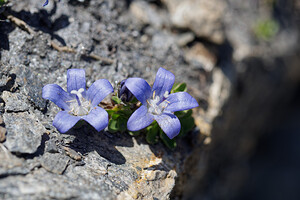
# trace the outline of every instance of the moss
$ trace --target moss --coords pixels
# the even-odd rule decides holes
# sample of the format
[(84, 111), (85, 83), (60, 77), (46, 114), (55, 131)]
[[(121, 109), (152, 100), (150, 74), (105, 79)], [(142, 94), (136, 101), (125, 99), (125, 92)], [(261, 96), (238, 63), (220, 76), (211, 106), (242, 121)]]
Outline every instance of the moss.
[(256, 23), (254, 27), (254, 31), (255, 35), (258, 39), (267, 40), (271, 40), (277, 33), (279, 29), (279, 25), (275, 20), (271, 19), (266, 19), (268, 20), (261, 20)]

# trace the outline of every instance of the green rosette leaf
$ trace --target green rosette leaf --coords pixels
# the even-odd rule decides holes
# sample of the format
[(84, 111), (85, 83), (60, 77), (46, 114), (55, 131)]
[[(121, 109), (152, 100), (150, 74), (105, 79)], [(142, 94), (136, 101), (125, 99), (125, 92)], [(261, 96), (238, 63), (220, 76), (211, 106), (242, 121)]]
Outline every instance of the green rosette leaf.
[(186, 83), (175, 83), (172, 88), (171, 91), (171, 93), (182, 92), (186, 92), (187, 91), (187, 87)]
[(119, 104), (123, 101), (122, 100), (116, 96), (112, 96), (111, 99), (115, 102), (113, 103)]
[(174, 150), (176, 148), (177, 144), (175, 139), (170, 139), (161, 129), (160, 131), (160, 137), (163, 142), (169, 149)]
[(146, 136), (146, 140), (149, 144), (153, 144), (157, 143), (159, 138), (158, 139), (158, 135), (160, 131), (160, 129), (157, 123), (155, 121), (154, 123), (147, 127), (146, 130), (147, 131)]
[(128, 131), (129, 135), (133, 136), (137, 136), (140, 135), (140, 131), (129, 131), (129, 133)]
[(181, 129), (179, 135), (180, 137), (184, 136), (194, 128), (195, 126), (194, 118), (192, 116), (192, 110), (184, 110), (186, 111), (181, 111), (175, 112), (175, 114), (178, 118), (180, 121), (181, 125)]

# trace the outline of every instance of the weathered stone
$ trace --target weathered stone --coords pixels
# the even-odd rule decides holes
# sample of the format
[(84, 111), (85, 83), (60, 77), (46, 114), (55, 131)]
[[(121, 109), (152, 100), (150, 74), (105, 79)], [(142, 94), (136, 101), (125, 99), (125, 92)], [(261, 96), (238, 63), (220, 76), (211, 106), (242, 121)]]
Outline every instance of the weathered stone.
[(8, 111), (13, 112), (26, 111), (29, 109), (29, 105), (26, 96), (23, 95), (19, 93), (13, 93), (6, 91), (4, 91), (2, 95), (2, 97), (5, 103), (5, 110)]
[(4, 127), (0, 126), (0, 142), (1, 142), (5, 141), (6, 137), (5, 135), (6, 133), (6, 129)]
[(34, 153), (41, 144), (41, 135), (47, 131), (45, 129), (36, 117), (31, 113), (23, 112), (21, 113), (4, 113), (3, 118), (4, 118), (5, 126), (7, 131), (5, 145), (11, 152), (24, 153)]
[(67, 156), (57, 153), (54, 154), (50, 153), (45, 153), (42, 158), (41, 161), (41, 165), (47, 170), (53, 173), (60, 174), (62, 174), (66, 168), (69, 162), (69, 158)]
[(157, 7), (148, 3), (144, 1), (133, 1), (130, 5), (130, 11), (135, 18), (136, 19), (141, 23), (144, 24), (150, 24), (155, 27), (157, 28), (161, 28), (164, 25), (168, 24), (166, 13), (160, 12), (159, 12)]
[(5, 109), (4, 108), (4, 103), (2, 102), (0, 102), (0, 113), (4, 113)]
[(51, 153), (58, 153), (58, 149), (57, 145), (56, 145), (54, 140), (52, 139), (51, 139), (45, 142), (45, 151)]
[(70, 148), (66, 147), (62, 148), (65, 150), (67, 155), (71, 158), (77, 161), (80, 161), (82, 158), (82, 156), (77, 152)]
[(176, 42), (178, 46), (183, 47), (187, 45), (188, 43), (192, 42), (195, 38), (195, 34), (194, 34), (191, 32), (186, 32), (188, 33), (184, 33), (176, 36)]
[(171, 20), (174, 25), (179, 28), (188, 28), (192, 30), (198, 37), (202, 37), (207, 38), (216, 43), (219, 44), (223, 42), (225, 37), (222, 28), (222, 18), (224, 15), (225, 9), (225, 5), (224, 1), (220, 0), (209, 0), (211, 1), (203, 0), (184, 0), (186, 1), (178, 0), (163, 0), (170, 12)]
[[(286, 79), (282, 72), (291, 61), (284, 58), (287, 54), (275, 56), (271, 52), (289, 52), (287, 57), (292, 60), (294, 49), (281, 47), (288, 46), (292, 40), (283, 39), (280, 44), (277, 39), (264, 45), (271, 53), (268, 59), (261, 62), (253, 62), (250, 69), (246, 67), (253, 61), (246, 52), (254, 52), (259, 57), (266, 55), (264, 50), (254, 51), (251, 47), (252, 24), (245, 21), (244, 13), (251, 11), (252, 19), (256, 19), (257, 7), (249, 7), (254, 1), (239, 1), (169, 0), (167, 6), (171, 12), (176, 11), (178, 16), (171, 13), (171, 19), (181, 18), (183, 26), (169, 27), (162, 18), (160, 23), (157, 17), (165, 17), (166, 8), (157, 0), (147, 0), (145, 11), (138, 1), (98, 0), (84, 1), (83, 6), (78, 6), (78, 1), (71, 1), (54, 5), (54, 0), (42, 10), (40, 2), (33, 0), (16, 2), (12, 0), (7, 11), (26, 22), (37, 33), (29, 34), (8, 21), (0, 25), (0, 73), (4, 82), (0, 83), (0, 91), (12, 91), (17, 92), (29, 98), (29, 113), (24, 126), (29, 128), (36, 127), (29, 115), (46, 126), (50, 139), (44, 143), (48, 136), (42, 137), (42, 143), (36, 152), (30, 155), (17, 153), (18, 159), (14, 160), (5, 156), (14, 156), (5, 146), (10, 147), (5, 143), (0, 143), (1, 162), (7, 158), (6, 166), (0, 169), (0, 199), (125, 199), (171, 199), (175, 198), (192, 199), (233, 199), (225, 195), (233, 195), (232, 186), (241, 185), (240, 177), (245, 173), (233, 164), (233, 160), (247, 166), (247, 158), (243, 152), (253, 146), (258, 129), (246, 129), (258, 126), (250, 120), (258, 120), (264, 123), (262, 110), (268, 107), (274, 99), (281, 103), (273, 112), (284, 106), (284, 101), (290, 94), (282, 93), (284, 98), (268, 94), (283, 90), (286, 82), (277, 82), (279, 78)], [(185, 138), (178, 139), (178, 148), (170, 152), (162, 144), (148, 145), (142, 136), (132, 138), (126, 134), (101, 132), (97, 132), (87, 124), (77, 129), (72, 129), (66, 134), (59, 134), (52, 124), (55, 115), (61, 110), (53, 103), (48, 104), (42, 97), (42, 87), (46, 84), (57, 84), (66, 89), (67, 69), (74, 68), (82, 68), (86, 70), (87, 85), (90, 86), (96, 79), (107, 78), (112, 83), (131, 77), (141, 77), (153, 83), (157, 69), (162, 66), (174, 73), (178, 82), (186, 82), (190, 94), (198, 100), (200, 108), (194, 112), (197, 128)], [(218, 52), (218, 67), (214, 67), (210, 74), (199, 69), (199, 61), (194, 65), (184, 57), (184, 50), (192, 47), (198, 42), (214, 46)], [(220, 31), (220, 16), (224, 16), (222, 9), (225, 3), (232, 7), (225, 14), (230, 16)], [(76, 53), (60, 52), (51, 46), (52, 40), (60, 46), (71, 47)], [(140, 5), (141, 21), (134, 16), (128, 8), (135, 5)], [(260, 64), (275, 58), (276, 62), (262, 69)], [(289, 20), (288, 36), (293, 36), (293, 20)], [(223, 27), (226, 32), (225, 44), (219, 45), (212, 44), (221, 42)], [(27, 135), (9, 139), (22, 145), (20, 138), (28, 139)], [(269, 14), (280, 13), (280, 23), (285, 18), (281, 8)], [(247, 58), (249, 62), (237, 63), (236, 54), (242, 54), (239, 59)], [(12, 127), (16, 124), (15, 120), (5, 121), (5, 126)], [(115, 60), (112, 64), (101, 61), (101, 57)], [(281, 65), (282, 70), (272, 71), (270, 67)], [(0, 113), (4, 114), (3, 102), (0, 98)], [(245, 4), (244, 9), (235, 9), (241, 4)], [(171, 10), (171, 4), (177, 5), (176, 10)], [(297, 69), (294, 73), (293, 81), (299, 73)], [(192, 37), (187, 32), (193, 31), (196, 36)], [(250, 70), (257, 70), (261, 78)], [(248, 72), (240, 77), (241, 70)], [(148, 12), (152, 15), (160, 14), (151, 19)], [(258, 85), (261, 92), (254, 92)], [(239, 91), (232, 98), (232, 91)], [(42, 159), (44, 167), (38, 167)], [(238, 43), (247, 48), (238, 48)], [(185, 11), (187, 19), (181, 17)], [(260, 113), (252, 118), (254, 112)], [(278, 2), (271, 6), (282, 5)], [(37, 142), (31, 137), (32, 144)], [(300, 61), (291, 63), (297, 65)], [(63, 169), (68, 159), (67, 167)], [(261, 44), (253, 43), (256, 47)], [(279, 33), (285, 32), (282, 28)], [(228, 108), (224, 110), (225, 103)], [(58, 163), (56, 168), (53, 163)]]
[(40, 166), (39, 162), (37, 160), (33, 159), (23, 160), (25, 159), (18, 158), (10, 153), (4, 146), (1, 146), (0, 151), (0, 158), (1, 162), (0, 163), (0, 178), (1, 176), (18, 175), (23, 175), (27, 174), (31, 171), (36, 167)]
[(197, 43), (185, 52), (185, 59), (192, 65), (197, 68), (202, 69), (203, 69), (208, 72), (211, 72), (215, 65), (216, 65), (217, 59), (215, 55), (202, 44), (201, 43)]

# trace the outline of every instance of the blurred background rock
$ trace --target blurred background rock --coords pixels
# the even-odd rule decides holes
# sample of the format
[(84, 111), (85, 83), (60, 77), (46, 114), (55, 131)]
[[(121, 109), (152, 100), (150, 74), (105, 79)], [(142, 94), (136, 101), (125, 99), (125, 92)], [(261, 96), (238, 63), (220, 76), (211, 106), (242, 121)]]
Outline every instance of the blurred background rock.
[[(41, 8), (43, 2), (34, 0), (18, 1), (12, 0), (0, 15), (0, 93), (0, 143), (1, 147), (0, 158), (6, 161), (0, 164), (0, 197), (11, 198), (27, 197), (33, 199), (44, 198), (125, 199), (300, 199), (300, 170), (300, 65), (299, 46), (300, 2), (296, 0), (254, 0), (248, 1), (218, 0), (72, 0), (50, 1), (47, 7)], [(174, 73), (177, 81), (187, 82), (190, 93), (198, 100), (200, 107), (194, 110), (196, 129), (180, 142), (174, 153), (159, 145), (148, 146), (141, 137), (133, 138), (118, 134), (103, 133), (99, 136), (89, 127), (72, 131), (66, 135), (61, 135), (52, 127), (51, 122), (58, 109), (41, 98), (41, 87), (49, 82), (66, 86), (66, 70), (70, 68), (86, 68), (88, 85), (100, 78), (107, 78), (113, 83), (132, 76), (139, 76), (153, 82), (156, 70), (162, 66)], [(27, 26), (22, 26), (16, 19), (23, 21)], [(29, 129), (27, 124), (37, 124)]]

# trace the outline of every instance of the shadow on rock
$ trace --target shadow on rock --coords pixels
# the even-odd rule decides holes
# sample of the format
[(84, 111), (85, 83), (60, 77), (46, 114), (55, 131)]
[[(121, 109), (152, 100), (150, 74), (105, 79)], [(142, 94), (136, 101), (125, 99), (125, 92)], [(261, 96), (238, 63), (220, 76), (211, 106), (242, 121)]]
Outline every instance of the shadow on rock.
[(9, 34), (14, 30), (16, 26), (14, 26), (12, 22), (8, 21), (9, 20), (5, 21), (7, 15), (11, 15), (17, 18), (22, 20), (31, 27), (33, 27), (38, 30), (51, 35), (51, 39), (55, 39), (60, 42), (64, 46), (66, 46), (65, 40), (55, 33), (55, 32), (66, 27), (70, 24), (68, 16), (62, 15), (55, 20), (56, 21), (51, 21), (51, 17), (56, 13), (57, 7), (55, 2), (53, 9), (49, 12), (43, 9), (42, 9), (35, 13), (31, 13), (28, 11), (21, 10), (20, 12), (16, 12), (7, 7), (4, 15), (0, 14), (1, 25), (0, 28), (0, 59), (1, 57), (1, 50), (10, 50), (9, 39)]
[[(4, 21), (1, 22), (0, 31), (0, 60), (1, 58), (1, 52), (2, 50), (6, 50), (9, 51), (10, 49), (9, 43), (8, 34), (14, 30), (14, 26), (11, 23)], [(3, 19), (1, 18), (0, 18), (1, 21)]]
[(66, 44), (63, 38), (62, 39), (59, 35), (55, 34), (55, 32), (66, 27), (70, 24), (69, 19), (69, 17), (65, 15), (62, 15), (55, 20), (56, 21), (51, 21), (51, 17), (56, 13), (57, 7), (56, 3), (55, 2), (53, 9), (49, 12), (43, 9), (39, 10), (39, 12), (33, 13), (28, 12), (23, 10), (19, 12), (14, 12), (16, 11), (9, 10), (8, 13), (22, 20), (27, 23), (30, 27), (33, 27), (42, 32), (47, 33), (51, 35), (51, 39), (55, 39), (59, 41), (61, 44), (65, 46)]
[(119, 165), (124, 164), (126, 161), (125, 157), (114, 147), (117, 146), (133, 147), (133, 142), (131, 137), (125, 134), (117, 133), (108, 133), (104, 131), (98, 132), (90, 125), (84, 121), (84, 125), (79, 128), (74, 127), (65, 134), (61, 135), (63, 140), (64, 146), (68, 146), (72, 149), (84, 155), (90, 152), (95, 151), (101, 156), (105, 158), (111, 162)]

